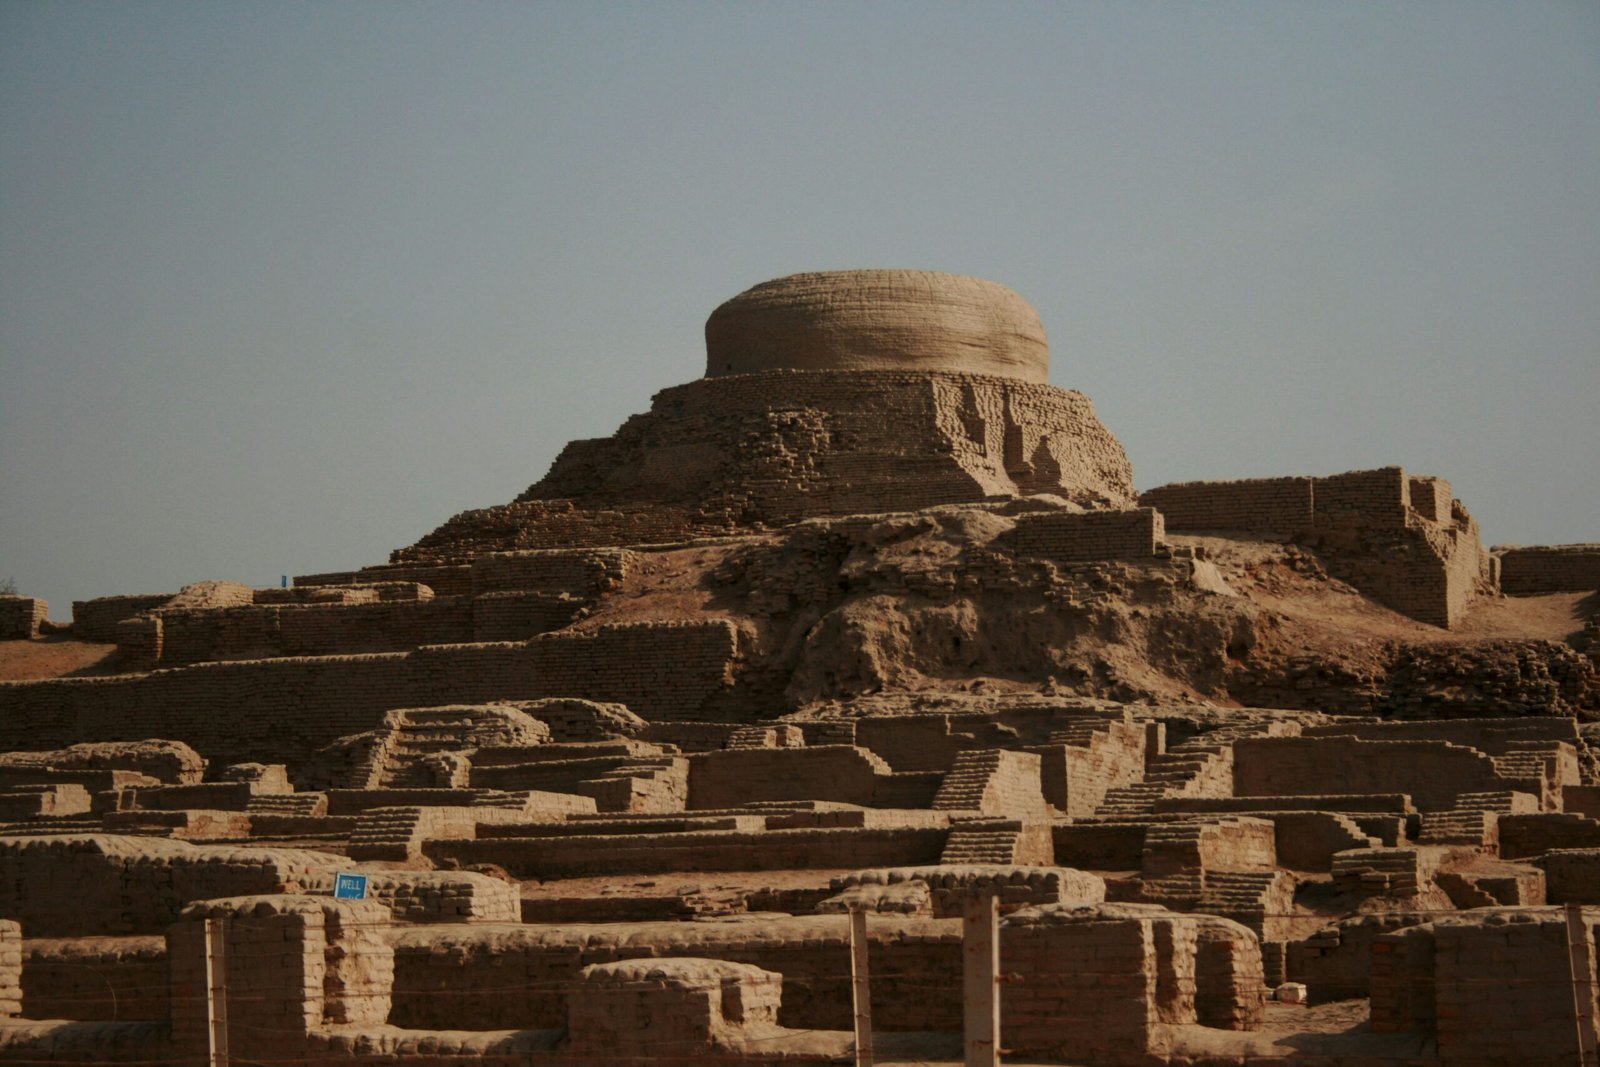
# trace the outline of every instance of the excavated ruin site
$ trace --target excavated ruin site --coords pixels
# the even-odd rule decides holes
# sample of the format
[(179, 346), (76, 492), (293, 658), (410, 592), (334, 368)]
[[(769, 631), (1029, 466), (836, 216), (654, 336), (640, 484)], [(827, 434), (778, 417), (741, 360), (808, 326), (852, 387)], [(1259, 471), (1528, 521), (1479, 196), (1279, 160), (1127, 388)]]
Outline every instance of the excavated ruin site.
[[(611, 435), (569, 443), (543, 478), (510, 502), (458, 514), (382, 563), (266, 589), (207, 579), (173, 592), (98, 597), (53, 623), (42, 600), (0, 598), (0, 1062), (12, 1063), (510, 1065), (918, 1062), (1411, 1067), (1593, 1063), (1600, 889), (1600, 544), (1488, 548), (1446, 479), (1400, 468), (1137, 488), (1129, 457), (1085, 395), (1048, 385), (1046, 336), (1032, 307), (1001, 285), (909, 270), (783, 277), (734, 296), (707, 320), (705, 377), (663, 391)], [(367, 877), (359, 899), (334, 893), (349, 874)]]

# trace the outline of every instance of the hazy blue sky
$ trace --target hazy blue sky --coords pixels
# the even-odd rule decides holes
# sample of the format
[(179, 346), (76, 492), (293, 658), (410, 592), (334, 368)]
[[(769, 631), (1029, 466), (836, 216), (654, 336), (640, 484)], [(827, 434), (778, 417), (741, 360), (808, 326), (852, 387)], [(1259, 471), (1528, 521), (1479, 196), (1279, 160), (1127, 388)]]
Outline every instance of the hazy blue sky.
[(566, 439), (606, 435), (661, 388), (701, 374), (704, 318), (722, 300), (763, 279), (808, 269), (901, 266), (969, 273), (1009, 284), (1037, 307), (1051, 339), (1053, 383), (1086, 391), (1131, 454), (1138, 484), (1400, 465), (1450, 478), (1491, 541), (1600, 541), (1600, 3), (1226, 3), (184, 3), (0, 0), (0, 572), (68, 618), (71, 600), (219, 577), (271, 585), (281, 575), (378, 563), (458, 510), (507, 501), (541, 476)]

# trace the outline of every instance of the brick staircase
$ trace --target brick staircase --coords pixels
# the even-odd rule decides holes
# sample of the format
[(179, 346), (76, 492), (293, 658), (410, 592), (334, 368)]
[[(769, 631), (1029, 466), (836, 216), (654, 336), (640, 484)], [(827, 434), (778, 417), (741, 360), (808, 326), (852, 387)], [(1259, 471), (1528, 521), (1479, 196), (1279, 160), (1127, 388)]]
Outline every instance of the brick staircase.
[(1225, 743), (1202, 745), (1195, 739), (1153, 758), (1142, 781), (1110, 789), (1096, 814), (1117, 816), (1153, 814), (1157, 800), (1174, 796), (1203, 795), (1196, 787), (1222, 762), (1231, 758), (1231, 751)]
[(940, 864), (970, 865), (975, 864), (1016, 864), (1022, 833), (1021, 823), (1002, 819), (964, 820), (954, 824), (941, 855)]
[(494, 789), (536, 790), (592, 797), (601, 812), (680, 810), (687, 795), (687, 761), (670, 755), (639, 752), (631, 742), (599, 742), (551, 746), (547, 752), (538, 748), (517, 752), (515, 763), (476, 763), (472, 772), (472, 785)]
[(348, 855), (353, 859), (404, 860), (418, 854), (424, 837), (425, 809), (418, 807), (392, 807), (373, 809), (361, 815), (349, 839)]
[(279, 794), (259, 794), (252, 796), (246, 805), (245, 811), (252, 815), (274, 815), (308, 817), (321, 817), (327, 814), (327, 794), (319, 792)]
[[(1157, 800), (1169, 797), (1194, 796), (1227, 796), (1231, 794), (1232, 742), (1243, 738), (1268, 735), (1272, 729), (1271, 724), (1245, 723), (1222, 727), (1189, 739), (1148, 760), (1146, 774), (1140, 782), (1110, 789), (1096, 813), (1103, 816), (1130, 816), (1152, 814)], [(1215, 791), (1214, 778), (1223, 768), (1224, 763), (1228, 765), (1230, 781), (1225, 791)]]
[(172, 827), (148, 826), (126, 826), (113, 831), (107, 831), (100, 815), (91, 813), (61, 816), (44, 816), (0, 824), (0, 836), (24, 837), (115, 833), (120, 836), (170, 837), (174, 833)]
[(1454, 808), (1448, 811), (1423, 813), (1421, 820), (1422, 824), (1418, 842), (1429, 844), (1462, 844), (1486, 850), (1498, 844), (1498, 816), (1504, 814), (1538, 811), (1538, 800), (1534, 795), (1512, 790), (1461, 793), (1456, 799)]
[(374, 785), (379, 788), (418, 788), (437, 785), (423, 761), (429, 756), (444, 752), (462, 751), (472, 746), (469, 738), (480, 721), (489, 718), (476, 709), (464, 708), (412, 709), (390, 713), (394, 720), (392, 736)]
[(951, 769), (945, 776), (933, 800), (932, 808), (936, 810), (975, 811), (982, 809), (992, 781), (1000, 771), (1005, 754), (1001, 749), (974, 749), (957, 753)]

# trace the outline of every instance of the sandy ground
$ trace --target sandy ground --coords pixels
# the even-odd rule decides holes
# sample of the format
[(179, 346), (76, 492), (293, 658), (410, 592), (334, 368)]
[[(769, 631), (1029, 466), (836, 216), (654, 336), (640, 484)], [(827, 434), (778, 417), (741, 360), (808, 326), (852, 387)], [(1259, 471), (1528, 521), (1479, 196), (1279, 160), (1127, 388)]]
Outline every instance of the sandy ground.
[(0, 681), (14, 681), (118, 674), (116, 645), (77, 641), (63, 636), (52, 636), (38, 639), (0, 642)]

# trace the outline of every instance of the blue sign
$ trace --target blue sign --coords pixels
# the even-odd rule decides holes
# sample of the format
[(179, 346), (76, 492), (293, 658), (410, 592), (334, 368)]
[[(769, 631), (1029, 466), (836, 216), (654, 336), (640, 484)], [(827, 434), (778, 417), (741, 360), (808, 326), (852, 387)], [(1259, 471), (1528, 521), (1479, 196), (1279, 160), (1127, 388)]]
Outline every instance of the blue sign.
[(338, 873), (333, 894), (336, 899), (363, 900), (367, 895), (367, 876), (363, 874), (345, 873)]

